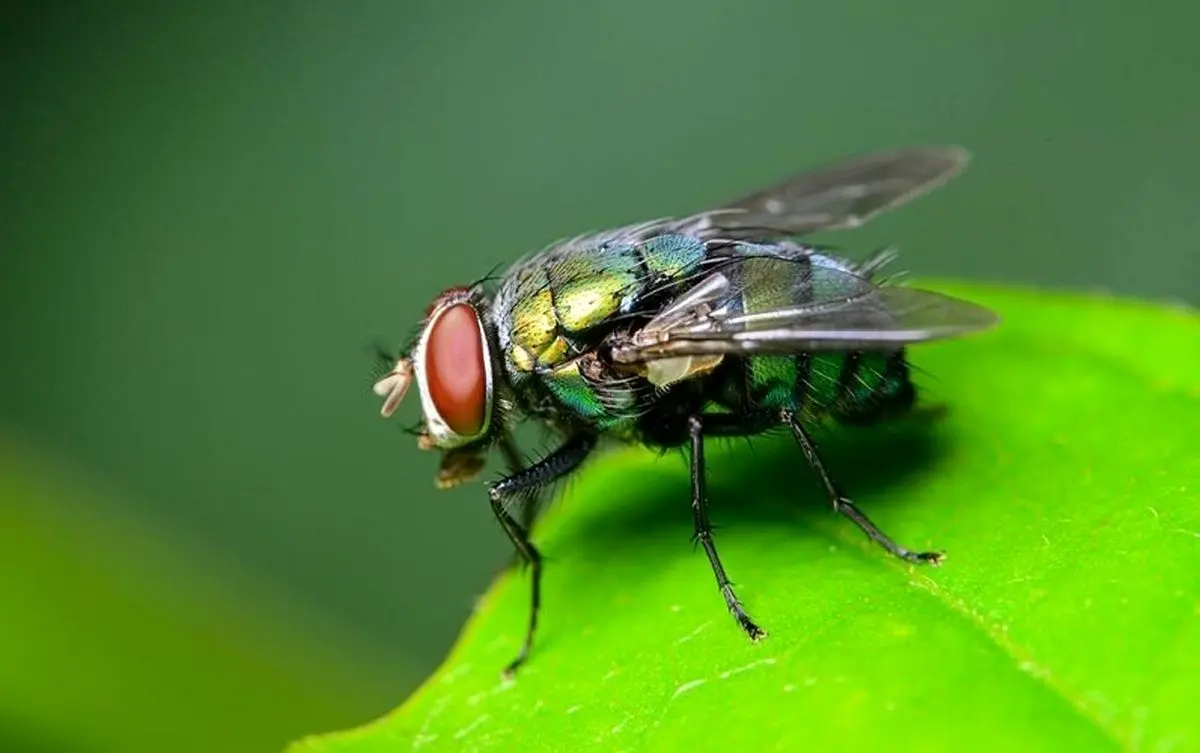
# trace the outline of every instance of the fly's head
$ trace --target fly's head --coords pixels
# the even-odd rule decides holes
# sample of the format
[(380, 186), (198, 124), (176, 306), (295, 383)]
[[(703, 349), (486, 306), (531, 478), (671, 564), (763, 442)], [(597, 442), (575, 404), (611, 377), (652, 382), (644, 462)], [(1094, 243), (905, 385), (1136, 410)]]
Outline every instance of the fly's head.
[(421, 449), (442, 451), (443, 456), (436, 484), (445, 489), (473, 479), (483, 468), (486, 453), (497, 421), (496, 372), (491, 336), (485, 316), (487, 302), (479, 288), (450, 288), (438, 296), (428, 310), (417, 337), (409, 353), (400, 357), (392, 368), (374, 384), (373, 390), (383, 401), (381, 416), (391, 417), (401, 403), (413, 381), (418, 385), (423, 416), (417, 443)]

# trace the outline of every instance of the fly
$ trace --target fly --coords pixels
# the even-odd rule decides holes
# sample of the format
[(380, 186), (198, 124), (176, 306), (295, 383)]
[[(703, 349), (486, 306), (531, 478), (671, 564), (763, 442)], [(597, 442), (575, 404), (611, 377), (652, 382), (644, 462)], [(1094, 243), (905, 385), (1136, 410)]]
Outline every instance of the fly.
[[(495, 283), (449, 288), (434, 300), (416, 335), (373, 387), (390, 418), (415, 380), (423, 409), (417, 445), (443, 453), (436, 484), (446, 488), (475, 478), (491, 450), (502, 452), (512, 472), (487, 487), (492, 512), (532, 574), (531, 608), (522, 648), (505, 672), (512, 674), (531, 652), (539, 614), (542, 559), (529, 534), (541, 489), (579, 469), (602, 438), (689, 451), (694, 536), (705, 551), (726, 606), (750, 640), (766, 634), (743, 608), (720, 560), (709, 521), (705, 482), (705, 437), (751, 436), (782, 426), (789, 431), (836, 509), (888, 552), (908, 562), (938, 564), (941, 554), (903, 548), (869, 520), (827, 472), (810, 430), (820, 420), (866, 425), (912, 408), (916, 398), (905, 353), (906, 345), (968, 334), (995, 325), (997, 316), (983, 307), (934, 292), (891, 285), (877, 276), (890, 251), (855, 264), (797, 239), (815, 231), (855, 227), (946, 182), (966, 166), (969, 154), (959, 147), (925, 147), (868, 155), (801, 174), (709, 211), (682, 218), (656, 220), (562, 241), (520, 260)], [(539, 421), (558, 437), (557, 448), (535, 463), (523, 463), (513, 438), (513, 426), (525, 419)]]

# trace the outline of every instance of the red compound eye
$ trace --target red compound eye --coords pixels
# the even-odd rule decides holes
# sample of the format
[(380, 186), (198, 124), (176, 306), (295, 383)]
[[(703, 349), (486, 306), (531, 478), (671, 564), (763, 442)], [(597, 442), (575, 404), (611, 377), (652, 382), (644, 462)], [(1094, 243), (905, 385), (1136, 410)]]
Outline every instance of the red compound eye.
[(482, 334), (477, 314), (469, 304), (454, 304), (444, 311), (433, 324), (427, 340), (425, 356), (425, 374), (430, 397), (440, 417), (454, 433), (464, 437), (473, 437), (481, 432), (484, 424), (487, 399), (486, 367), (482, 343)]

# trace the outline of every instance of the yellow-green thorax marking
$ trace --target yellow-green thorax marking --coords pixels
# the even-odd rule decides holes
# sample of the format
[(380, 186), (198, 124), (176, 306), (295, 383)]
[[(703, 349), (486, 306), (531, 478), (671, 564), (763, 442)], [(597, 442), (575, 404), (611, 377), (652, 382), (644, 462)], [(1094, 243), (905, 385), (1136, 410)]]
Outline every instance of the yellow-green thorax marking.
[(637, 311), (646, 297), (694, 272), (706, 258), (705, 243), (685, 235), (664, 235), (638, 241), (589, 239), (537, 254), (514, 267), (498, 290), (492, 310), (504, 368), (519, 395), (531, 390), (548, 392), (567, 412), (607, 430), (616, 430), (633, 419), (639, 392), (648, 386), (631, 381), (607, 383), (601, 388), (586, 378), (578, 357), (594, 349), (612, 328), (620, 324), (622, 315)]
[(666, 235), (635, 243), (603, 243), (571, 245), (546, 254), (537, 255), (519, 265), (508, 276), (496, 297), (494, 313), (504, 355), (511, 369), (519, 373), (543, 372), (562, 364), (583, 350), (589, 331), (612, 321), (612, 317), (632, 311), (647, 292), (693, 272), (706, 255), (703, 242), (682, 235)]

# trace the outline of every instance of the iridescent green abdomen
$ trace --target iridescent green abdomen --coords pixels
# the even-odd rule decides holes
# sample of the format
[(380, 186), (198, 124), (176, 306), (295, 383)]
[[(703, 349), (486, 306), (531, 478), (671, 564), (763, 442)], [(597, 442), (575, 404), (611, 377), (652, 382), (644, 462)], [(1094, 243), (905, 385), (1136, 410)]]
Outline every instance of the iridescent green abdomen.
[[(751, 356), (744, 359), (744, 368), (726, 373), (737, 374), (726, 378), (742, 379), (739, 391), (745, 403), (742, 408), (775, 410), (789, 408), (811, 419), (827, 414), (848, 422), (869, 420), (890, 409), (907, 407), (914, 396), (903, 348), (890, 351), (801, 353), (794, 356)], [(849, 268), (845, 263), (827, 255), (814, 252), (806, 255), (807, 262), (786, 266), (751, 260), (742, 265), (742, 311), (749, 314), (809, 303), (815, 299), (834, 300), (862, 293), (871, 282), (844, 274)], [(782, 268), (796, 277), (791, 280), (778, 280)], [(788, 299), (778, 299), (785, 291)]]
[(910, 404), (914, 396), (904, 351), (802, 354), (798, 356), (755, 356), (746, 359), (743, 374), (745, 400), (749, 407), (770, 410), (791, 409), (809, 419), (829, 415), (846, 422), (868, 421), (892, 409), (901, 409)]

